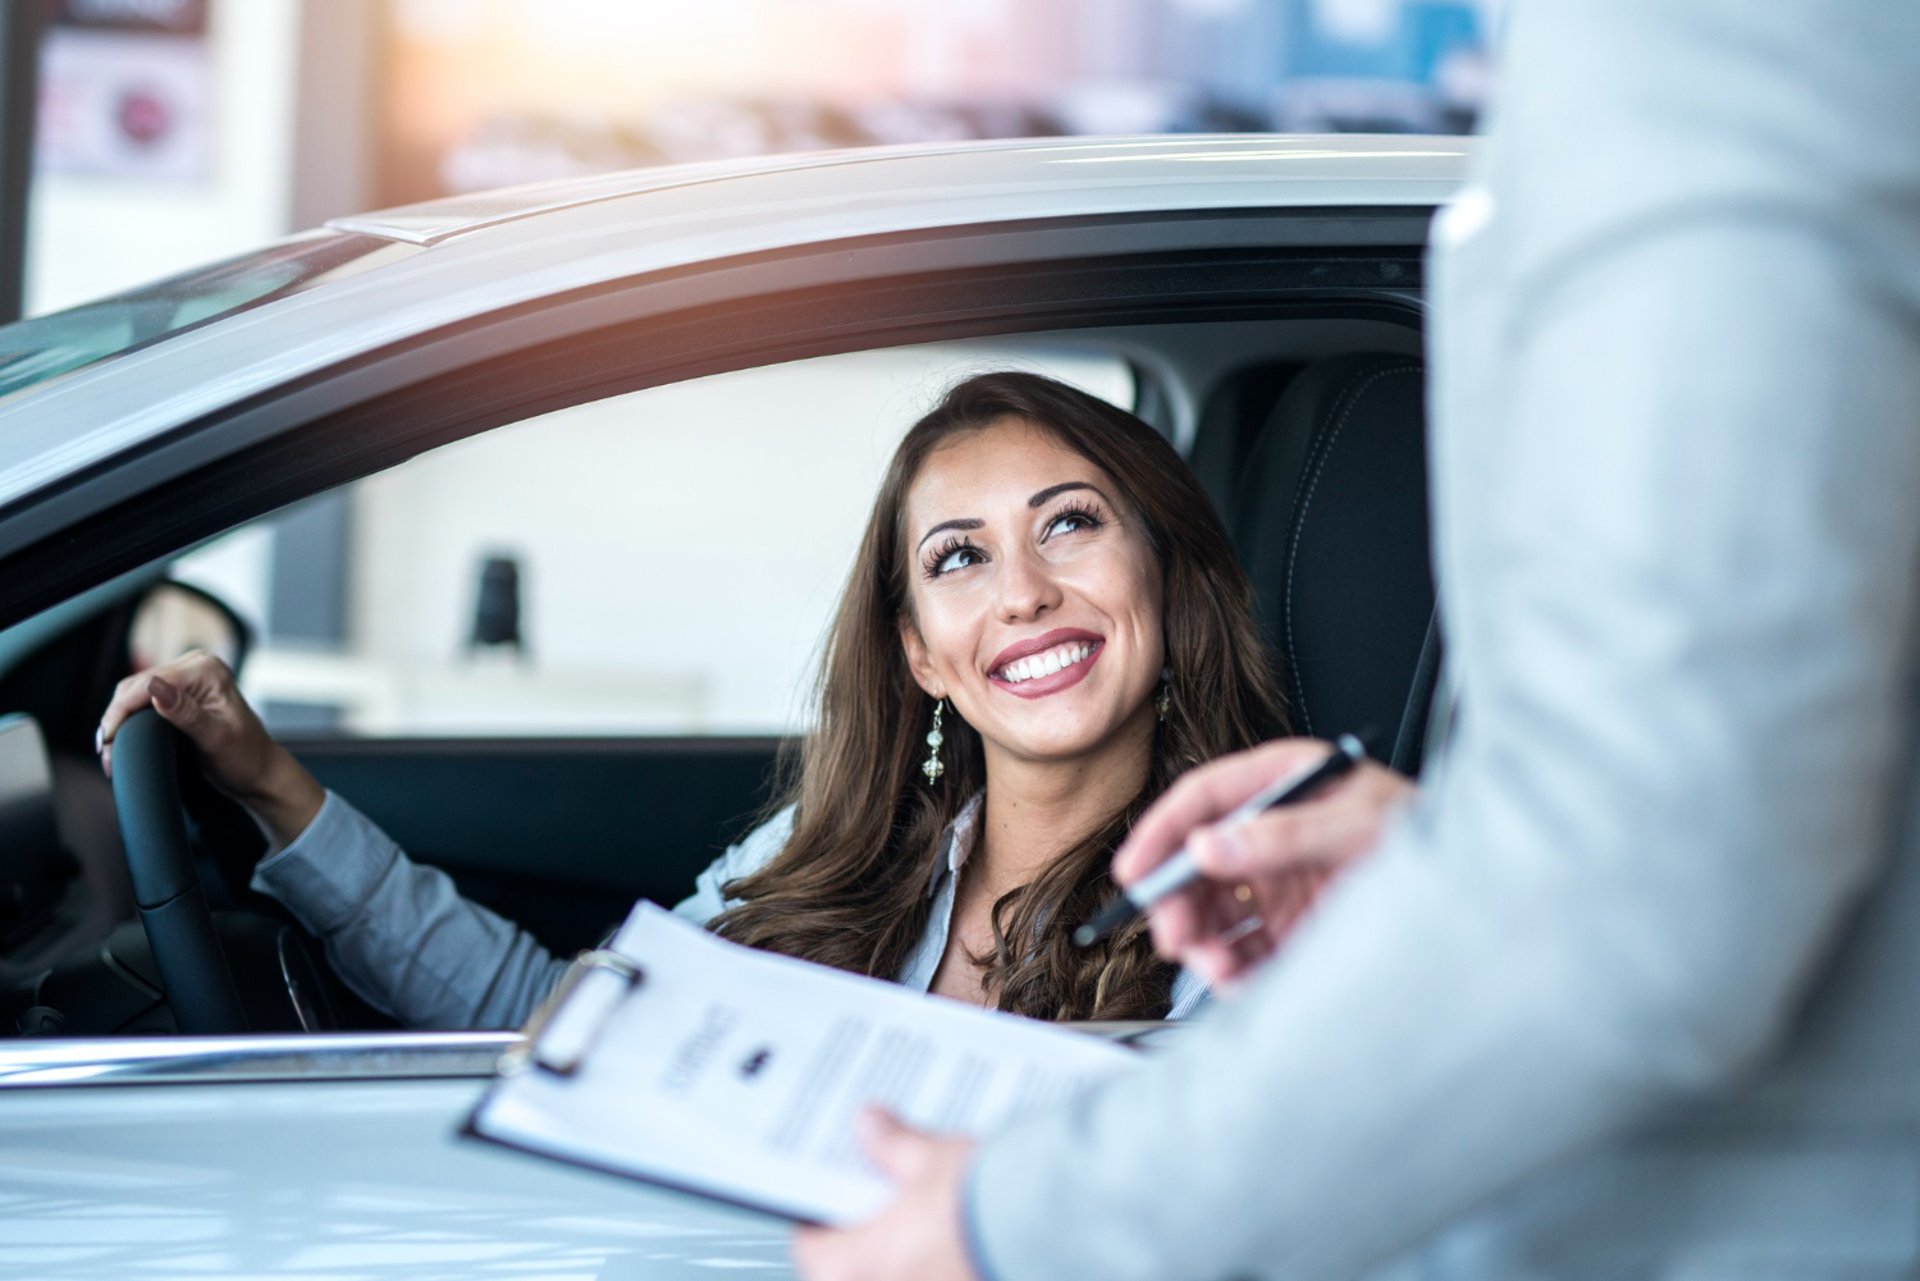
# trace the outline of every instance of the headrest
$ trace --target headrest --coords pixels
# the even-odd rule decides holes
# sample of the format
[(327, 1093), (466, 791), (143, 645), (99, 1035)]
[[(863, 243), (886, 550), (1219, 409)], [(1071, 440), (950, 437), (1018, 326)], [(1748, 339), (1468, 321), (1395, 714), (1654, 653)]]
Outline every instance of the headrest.
[(1408, 773), (1417, 772), (1438, 655), (1428, 522), (1423, 361), (1413, 356), (1367, 354), (1336, 357), (1309, 366), (1292, 379), (1260, 429), (1237, 486), (1233, 506), (1235, 539), (1255, 587), (1258, 615), (1282, 657), (1282, 681), (1295, 731), (1322, 737), (1373, 729), (1375, 751)]

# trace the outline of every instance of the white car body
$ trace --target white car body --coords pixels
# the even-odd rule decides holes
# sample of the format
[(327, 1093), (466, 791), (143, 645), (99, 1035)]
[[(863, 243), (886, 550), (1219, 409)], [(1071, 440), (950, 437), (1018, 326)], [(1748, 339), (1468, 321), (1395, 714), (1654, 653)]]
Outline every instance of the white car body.
[[(412, 339), (547, 298), (733, 260), (751, 277), (758, 261), (777, 252), (921, 232), (953, 250), (942, 263), (963, 270), (973, 238), (1001, 227), (1063, 228), (1058, 254), (1096, 254), (1124, 242), (1134, 216), (1180, 211), (1405, 210), (1423, 217), (1461, 182), (1468, 146), (1460, 139), (1172, 137), (905, 148), (647, 171), (440, 202), (338, 221), (333, 228), (391, 244), (336, 280), (64, 373), (0, 399), (0, 555), (45, 539), (74, 519), (73, 503), (107, 504), (191, 465), (170, 433), (284, 390), (308, 377)], [(496, 1034), (0, 1041), (0, 1275), (53, 1278), (427, 1277), (660, 1278), (785, 1271), (788, 1225), (677, 1194), (504, 1152), (456, 1134), (508, 1037)], [(1210, 233), (1227, 242), (1242, 232), (1227, 218)], [(137, 471), (112, 464), (137, 452), (147, 459)]]

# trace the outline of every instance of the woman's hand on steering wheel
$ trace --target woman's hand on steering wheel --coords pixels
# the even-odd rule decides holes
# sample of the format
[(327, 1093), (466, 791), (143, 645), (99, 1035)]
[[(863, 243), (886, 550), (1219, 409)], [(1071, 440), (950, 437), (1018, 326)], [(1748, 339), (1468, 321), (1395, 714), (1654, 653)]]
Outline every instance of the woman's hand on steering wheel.
[(310, 823), (324, 802), (324, 790), (287, 750), (272, 738), (240, 692), (231, 670), (218, 657), (198, 651), (121, 680), (104, 714), (96, 740), (104, 769), (111, 776), (112, 738), (128, 716), (149, 706), (185, 736), (197, 751), (202, 769), (214, 784), (248, 810), (277, 849), (293, 842)]

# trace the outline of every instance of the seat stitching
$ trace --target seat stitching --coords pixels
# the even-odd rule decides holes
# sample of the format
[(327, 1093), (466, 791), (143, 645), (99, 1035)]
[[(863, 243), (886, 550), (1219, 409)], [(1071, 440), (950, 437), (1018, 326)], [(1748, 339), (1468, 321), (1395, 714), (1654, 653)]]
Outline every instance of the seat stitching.
[(1305, 730), (1310, 735), (1314, 732), (1308, 707), (1299, 680), (1293, 621), (1294, 611), (1292, 598), (1299, 539), (1318, 481), (1344, 427), (1354, 409), (1374, 382), (1390, 374), (1419, 373), (1419, 365), (1409, 364), (1379, 369), (1368, 375), (1354, 391), (1328, 436), (1326, 445), (1315, 464), (1295, 517), (1290, 543), (1285, 587), (1283, 598), (1288, 658), (1293, 672), (1297, 698)]

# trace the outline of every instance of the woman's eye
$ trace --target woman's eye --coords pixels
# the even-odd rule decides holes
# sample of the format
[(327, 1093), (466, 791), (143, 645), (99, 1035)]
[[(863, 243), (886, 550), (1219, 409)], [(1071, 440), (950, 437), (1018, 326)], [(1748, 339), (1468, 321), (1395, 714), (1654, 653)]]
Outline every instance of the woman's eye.
[(1089, 513), (1077, 511), (1069, 511), (1056, 516), (1050, 523), (1046, 532), (1047, 537), (1082, 529), (1096, 528), (1100, 522)]
[(931, 572), (932, 576), (939, 576), (979, 562), (980, 556), (978, 549), (970, 545), (961, 545), (939, 555), (932, 563)]

